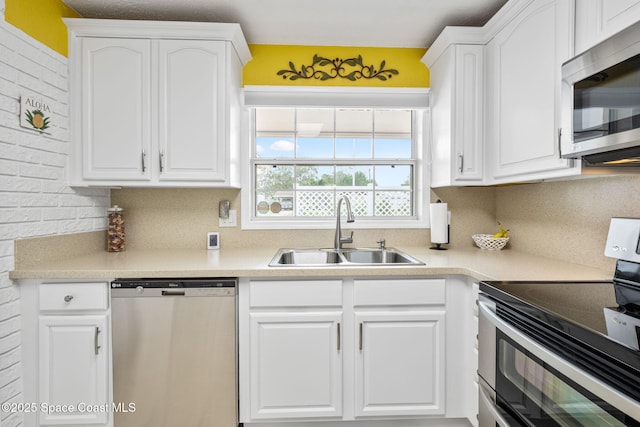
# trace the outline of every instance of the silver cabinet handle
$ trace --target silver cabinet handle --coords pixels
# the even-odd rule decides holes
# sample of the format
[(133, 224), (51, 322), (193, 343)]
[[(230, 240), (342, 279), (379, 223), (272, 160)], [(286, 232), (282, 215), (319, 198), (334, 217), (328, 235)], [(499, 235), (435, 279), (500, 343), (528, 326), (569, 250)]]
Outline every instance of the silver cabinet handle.
[(562, 144), (561, 140), (562, 132), (562, 128), (558, 128), (557, 138), (558, 150), (558, 154), (560, 159), (562, 159), (561, 150), (562, 152)]
[(159, 164), (160, 172), (163, 172), (164, 170), (164, 152), (161, 151), (159, 155)]
[(340, 351), (341, 349), (341, 325), (338, 321), (337, 326), (337, 351)]
[(360, 323), (359, 326), (359, 350), (362, 351), (363, 349), (363, 323)]
[(94, 349), (95, 355), (97, 355), (99, 354), (99, 350), (101, 347), (102, 346), (98, 345), (98, 336), (100, 332), (99, 327), (97, 326), (95, 327), (94, 344)]
[(64, 297), (64, 301), (67, 303), (68, 303), (74, 298), (73, 295), (67, 295)]
[(141, 162), (142, 172), (145, 172), (146, 170), (146, 154), (145, 150), (142, 150), (141, 157)]
[(459, 153), (458, 156), (458, 169), (460, 174), (463, 174), (464, 162), (464, 155), (463, 153)]

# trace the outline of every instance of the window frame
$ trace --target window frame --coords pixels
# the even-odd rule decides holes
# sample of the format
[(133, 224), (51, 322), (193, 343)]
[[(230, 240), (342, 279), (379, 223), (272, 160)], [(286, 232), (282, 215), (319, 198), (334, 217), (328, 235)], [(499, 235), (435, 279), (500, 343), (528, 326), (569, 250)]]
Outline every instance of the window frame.
[[(426, 157), (427, 138), (429, 130), (428, 88), (376, 88), (280, 87), (246, 86), (244, 92), (242, 151), (242, 183), (241, 202), (246, 208), (241, 210), (241, 228), (249, 230), (292, 229), (335, 229), (335, 217), (315, 218), (285, 217), (280, 218), (256, 216), (254, 207), (255, 202), (255, 164), (270, 164), (274, 159), (257, 159), (253, 151), (255, 147), (254, 108), (259, 107), (315, 108), (334, 108), (409, 109), (414, 110), (412, 116), (412, 149), (414, 153), (414, 159), (347, 159), (348, 164), (364, 164), (368, 165), (409, 164), (413, 166), (413, 217), (398, 217), (356, 218), (356, 222), (348, 224), (350, 229), (421, 228), (429, 228), (428, 211), (430, 188)], [(291, 162), (278, 160), (277, 164), (320, 164), (324, 162), (311, 159), (291, 159)]]

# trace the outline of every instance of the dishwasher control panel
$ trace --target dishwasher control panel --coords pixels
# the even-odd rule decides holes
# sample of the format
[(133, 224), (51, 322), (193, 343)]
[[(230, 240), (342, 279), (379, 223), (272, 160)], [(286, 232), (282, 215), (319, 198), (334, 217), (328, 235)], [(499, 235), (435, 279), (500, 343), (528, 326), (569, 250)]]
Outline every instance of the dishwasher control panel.
[(152, 297), (156, 296), (163, 297), (179, 296), (190, 297), (213, 297), (236, 296), (237, 279), (222, 278), (224, 279), (208, 278), (184, 279), (166, 279), (162, 278), (158, 279), (117, 279), (111, 282), (111, 297)]

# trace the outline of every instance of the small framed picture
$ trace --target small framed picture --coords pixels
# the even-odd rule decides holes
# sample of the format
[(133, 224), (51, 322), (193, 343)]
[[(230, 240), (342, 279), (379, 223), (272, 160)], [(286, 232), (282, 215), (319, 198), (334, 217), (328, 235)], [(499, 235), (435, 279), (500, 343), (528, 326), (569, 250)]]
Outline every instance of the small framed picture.
[(219, 232), (209, 232), (207, 235), (207, 249), (219, 249), (220, 245), (220, 243)]

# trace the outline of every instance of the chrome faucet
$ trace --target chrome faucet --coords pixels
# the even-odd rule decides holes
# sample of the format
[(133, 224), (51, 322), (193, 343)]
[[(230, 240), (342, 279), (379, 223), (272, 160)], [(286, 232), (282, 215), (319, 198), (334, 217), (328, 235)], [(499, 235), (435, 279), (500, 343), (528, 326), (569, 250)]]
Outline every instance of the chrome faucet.
[(343, 199), (346, 203), (347, 215), (347, 222), (351, 223), (355, 221), (354, 217), (348, 197), (343, 195), (338, 202), (336, 214), (336, 228), (335, 232), (334, 245), (335, 249), (341, 249), (343, 243), (353, 243), (353, 230), (349, 237), (342, 237), (341, 232), (341, 225), (340, 221), (341, 211), (341, 206)]

